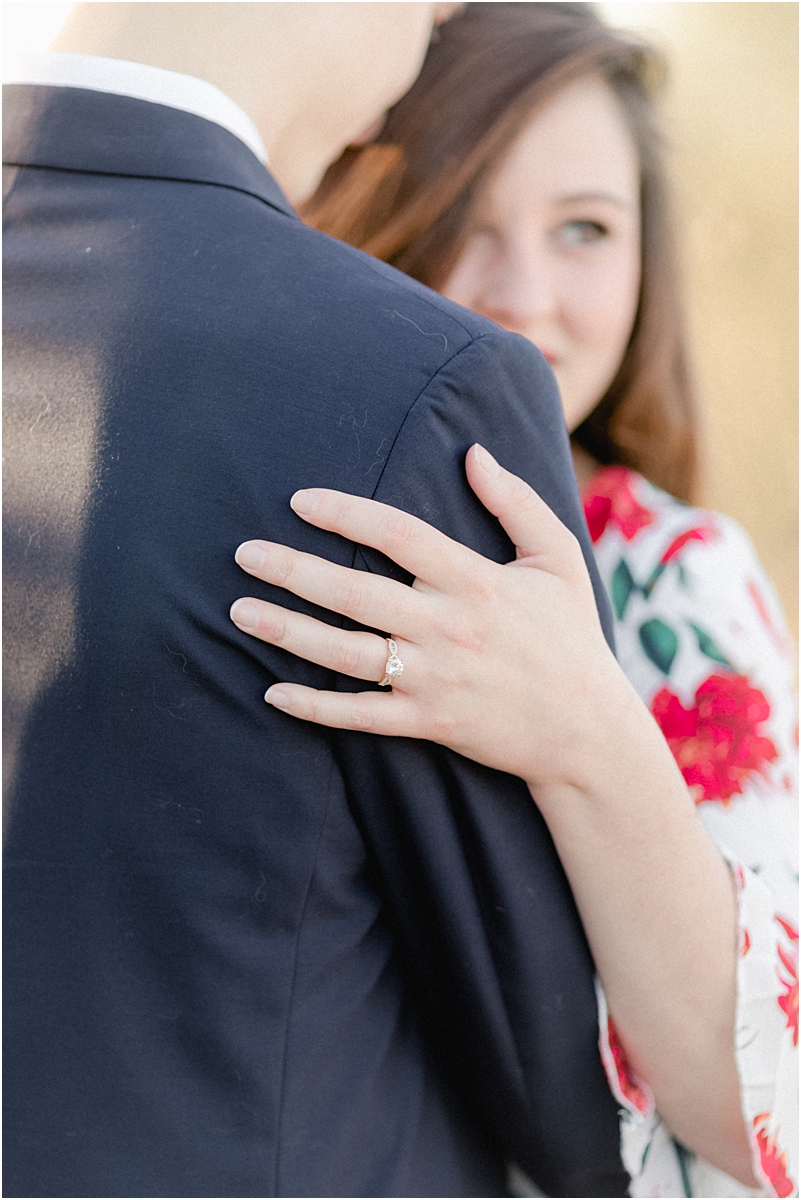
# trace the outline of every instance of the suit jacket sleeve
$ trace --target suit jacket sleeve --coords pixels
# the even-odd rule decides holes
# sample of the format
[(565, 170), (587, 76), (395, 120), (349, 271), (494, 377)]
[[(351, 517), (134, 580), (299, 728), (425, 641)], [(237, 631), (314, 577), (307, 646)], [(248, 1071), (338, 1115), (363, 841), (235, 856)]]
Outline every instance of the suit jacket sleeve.
[[(467, 1098), (493, 1130), (510, 1159), (517, 1161), (552, 1195), (622, 1195), (626, 1186), (619, 1160), (617, 1114), (600, 1064), (592, 961), (570, 890), (546, 826), (521, 780), (483, 767), (432, 744), (343, 732), (337, 747), (354, 810), (375, 864), (377, 880), (435, 1045)], [(466, 451), (476, 439), (533, 486), (582, 542), (607, 633), (610, 625), (582, 517), (557, 390), (548, 366), (527, 341), (499, 332), (475, 340), (441, 369), (408, 414), (374, 493), (375, 498), (414, 513), (490, 558), (508, 562), (514, 550), (497, 522), (482, 507), (467, 484), (463, 466)], [(398, 568), (373, 550), (359, 550), (356, 565), (408, 580)], [(340, 688), (359, 691), (364, 685), (341, 678)]]

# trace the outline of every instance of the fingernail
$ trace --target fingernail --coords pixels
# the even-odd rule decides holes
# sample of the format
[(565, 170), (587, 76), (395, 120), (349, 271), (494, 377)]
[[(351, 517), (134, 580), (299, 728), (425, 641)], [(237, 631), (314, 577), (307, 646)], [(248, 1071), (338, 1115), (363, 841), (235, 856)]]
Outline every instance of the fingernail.
[(473, 448), (476, 462), (492, 477), (497, 477), (500, 472), (500, 466), (492, 455), (484, 448), (480, 444), (476, 443)]
[(273, 685), (265, 694), (264, 698), (266, 702), (277, 708), (285, 710), (289, 709), (290, 703), (288, 695), (277, 687)]
[(259, 609), (256, 604), (251, 601), (245, 599), (236, 601), (231, 607), (230, 614), (231, 618), (238, 627), (245, 629), (254, 629), (258, 626), (259, 618)]
[(256, 571), (260, 569), (264, 561), (264, 552), (255, 542), (247, 542), (240, 545), (235, 554), (235, 559), (238, 564), (245, 569)]
[(296, 491), (289, 502), (293, 510), (300, 515), (310, 515), (319, 507), (319, 495), (314, 491), (310, 489)]

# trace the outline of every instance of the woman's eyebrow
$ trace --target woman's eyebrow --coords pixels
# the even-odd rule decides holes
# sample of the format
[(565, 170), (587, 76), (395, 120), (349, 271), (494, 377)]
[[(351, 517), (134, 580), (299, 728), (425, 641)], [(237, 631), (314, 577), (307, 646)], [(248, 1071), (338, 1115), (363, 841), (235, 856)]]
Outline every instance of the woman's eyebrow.
[(632, 211), (636, 208), (636, 204), (629, 201), (614, 193), (600, 191), (596, 192), (590, 192), (572, 193), (560, 196), (558, 200), (560, 204), (576, 203), (592, 201), (599, 201), (610, 204), (624, 211)]

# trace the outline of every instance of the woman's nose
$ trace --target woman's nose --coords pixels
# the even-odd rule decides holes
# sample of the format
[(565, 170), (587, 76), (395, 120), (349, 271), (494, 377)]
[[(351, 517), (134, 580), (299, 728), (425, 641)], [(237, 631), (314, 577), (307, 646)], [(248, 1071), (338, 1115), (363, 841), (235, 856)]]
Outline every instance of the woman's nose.
[(503, 264), (499, 264), (491, 280), (487, 280), (480, 299), (480, 313), (511, 331), (526, 334), (533, 326), (556, 317), (558, 310), (557, 286), (545, 255), (534, 252), (518, 250), (509, 254)]

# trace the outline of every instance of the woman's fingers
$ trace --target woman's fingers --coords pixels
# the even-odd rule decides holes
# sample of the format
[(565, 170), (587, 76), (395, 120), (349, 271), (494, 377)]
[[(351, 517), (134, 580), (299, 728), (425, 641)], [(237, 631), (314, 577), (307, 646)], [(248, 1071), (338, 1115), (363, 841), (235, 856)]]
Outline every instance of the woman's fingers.
[(262, 541), (245, 542), (237, 549), (235, 557), (238, 564), (251, 575), (287, 590), (300, 597), (366, 625), (389, 630), (408, 636), (413, 635), (422, 597), (408, 586), (382, 576), (354, 570), (279, 544)]
[(525, 481), (501, 467), (490, 453), (476, 443), (467, 454), (465, 465), (469, 483), (485, 507), (498, 519), (517, 548), (519, 558), (533, 558), (539, 568), (560, 573), (564, 555), (575, 553), (575, 539), (549, 507)]
[(355, 693), (340, 693), (320, 691), (301, 685), (281, 682), (272, 686), (265, 695), (265, 701), (297, 718), (334, 728), (347, 729), (393, 736), (416, 737), (425, 736), (419, 727), (414, 704), (405, 697), (396, 693), (386, 694), (371, 692)]
[(482, 560), (475, 552), (448, 537), (429, 524), (403, 511), (376, 501), (326, 489), (309, 489), (294, 493), (290, 502), (294, 511), (310, 524), (339, 534), (357, 543), (375, 548), (423, 582), (441, 591), (453, 591), (461, 581), (470, 581)]
[[(231, 620), (243, 631), (267, 643), (278, 646), (306, 660), (355, 678), (377, 682), (383, 678), (388, 657), (387, 641), (373, 633), (342, 630), (303, 614), (266, 602), (252, 598), (244, 598), (236, 601), (230, 610)], [(407, 658), (410, 651), (403, 649)]]

